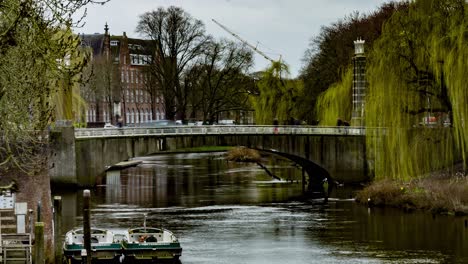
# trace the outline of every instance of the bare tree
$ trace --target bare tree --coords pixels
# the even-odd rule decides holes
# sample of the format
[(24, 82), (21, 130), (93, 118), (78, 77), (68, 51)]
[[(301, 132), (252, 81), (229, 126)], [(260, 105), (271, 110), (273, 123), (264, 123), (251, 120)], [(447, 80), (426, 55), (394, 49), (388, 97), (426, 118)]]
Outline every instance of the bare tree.
[(202, 22), (193, 18), (179, 7), (172, 6), (166, 9), (161, 7), (154, 11), (148, 12), (141, 16), (137, 27), (137, 31), (150, 39), (152, 43), (153, 54), (150, 73), (156, 85), (150, 86), (155, 89), (161, 92), (150, 92), (150, 94), (162, 96), (167, 119), (174, 119), (177, 114), (180, 119), (185, 119), (186, 111), (187, 86), (182, 85), (182, 76), (186, 70), (202, 52), (210, 37), (205, 35), (205, 30)]
[(218, 41), (220, 42), (212, 41), (206, 48), (203, 55), (195, 66), (185, 76), (185, 85), (190, 86), (193, 93), (190, 101), (194, 109), (198, 109), (202, 111), (204, 121), (213, 123), (219, 113), (240, 110), (247, 110), (248, 92), (252, 85), (251, 79), (246, 74), (247, 70), (252, 66), (252, 51), (239, 44), (225, 40)]

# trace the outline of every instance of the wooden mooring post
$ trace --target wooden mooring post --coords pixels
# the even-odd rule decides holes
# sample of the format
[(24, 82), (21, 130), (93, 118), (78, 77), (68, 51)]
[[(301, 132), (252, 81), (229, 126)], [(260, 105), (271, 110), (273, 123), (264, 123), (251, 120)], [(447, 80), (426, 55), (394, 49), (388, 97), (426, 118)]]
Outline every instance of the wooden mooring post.
[(84, 235), (83, 233), (85, 251), (83, 255), (82, 253), (82, 258), (87, 260), (87, 261), (82, 263), (91, 264), (91, 263), (92, 258), (91, 253), (91, 238), (90, 217), (90, 190), (84, 190), (83, 193), (83, 229)]
[(60, 234), (62, 223), (61, 225), (62, 215), (62, 203), (61, 196), (54, 196), (54, 202), (53, 200), (54, 210), (54, 229), (55, 259), (55, 263), (58, 264), (62, 263), (62, 250), (60, 240)]
[(34, 233), (35, 237), (34, 250), (34, 263), (37, 264), (41, 264), (45, 263), (45, 259), (44, 234), (44, 223), (42, 222), (36, 222), (35, 225)]

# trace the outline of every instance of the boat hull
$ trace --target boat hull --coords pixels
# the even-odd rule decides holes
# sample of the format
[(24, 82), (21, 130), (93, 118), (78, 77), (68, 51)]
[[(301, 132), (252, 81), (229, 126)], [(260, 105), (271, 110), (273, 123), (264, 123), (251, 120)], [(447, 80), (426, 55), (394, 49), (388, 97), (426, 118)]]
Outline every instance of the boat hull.
[(182, 253), (182, 249), (180, 244), (176, 237), (169, 230), (161, 228), (141, 227), (143, 228), (137, 228), (129, 229), (126, 235), (126, 238), (122, 240), (122, 252), (124, 256), (124, 262), (128, 263), (154, 261), (160, 262), (167, 261), (177, 261), (180, 257)]
[[(121, 247), (120, 243), (113, 243), (108, 245), (100, 245), (92, 246), (91, 258), (93, 263), (119, 263), (119, 260), (122, 254), (121, 251)], [(84, 248), (82, 245), (65, 245), (63, 251), (64, 263), (82, 263), (82, 257), (81, 255)]]
[(167, 244), (159, 243), (146, 243), (145, 245), (137, 244), (131, 244), (123, 242), (122, 245), (123, 252), (125, 259), (144, 260), (178, 260), (182, 253), (182, 249), (179, 243), (165, 243)]
[[(119, 263), (122, 253), (121, 241), (117, 240), (113, 232), (103, 229), (92, 228), (91, 231), (91, 252), (88, 252), (88, 257), (91, 257), (92, 263)], [(65, 236), (65, 240), (63, 244), (63, 263), (71, 264), (72, 263), (82, 263), (83, 259), (82, 255), (85, 251), (84, 242), (84, 233), (82, 229), (76, 229), (68, 232)]]

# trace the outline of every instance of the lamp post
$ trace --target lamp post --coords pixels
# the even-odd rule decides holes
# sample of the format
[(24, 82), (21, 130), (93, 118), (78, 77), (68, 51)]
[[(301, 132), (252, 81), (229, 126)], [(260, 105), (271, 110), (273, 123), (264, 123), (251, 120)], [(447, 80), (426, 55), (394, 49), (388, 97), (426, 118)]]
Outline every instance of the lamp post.
[(351, 125), (356, 126), (364, 126), (365, 94), (366, 96), (366, 58), (364, 52), (364, 48), (365, 40), (359, 39), (354, 41), (355, 51), (355, 55), (353, 58), (353, 79), (352, 102), (352, 112)]

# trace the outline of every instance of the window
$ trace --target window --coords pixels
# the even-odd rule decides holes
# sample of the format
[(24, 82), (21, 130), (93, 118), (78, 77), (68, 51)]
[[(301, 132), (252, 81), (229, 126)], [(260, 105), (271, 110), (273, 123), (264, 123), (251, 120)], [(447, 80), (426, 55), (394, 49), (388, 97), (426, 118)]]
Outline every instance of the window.
[(132, 65), (146, 65), (150, 64), (151, 60), (152, 57), (150, 55), (138, 54), (130, 54), (130, 60)]
[(140, 50), (144, 49), (143, 48), (141, 45), (137, 44), (128, 44), (129, 49)]

